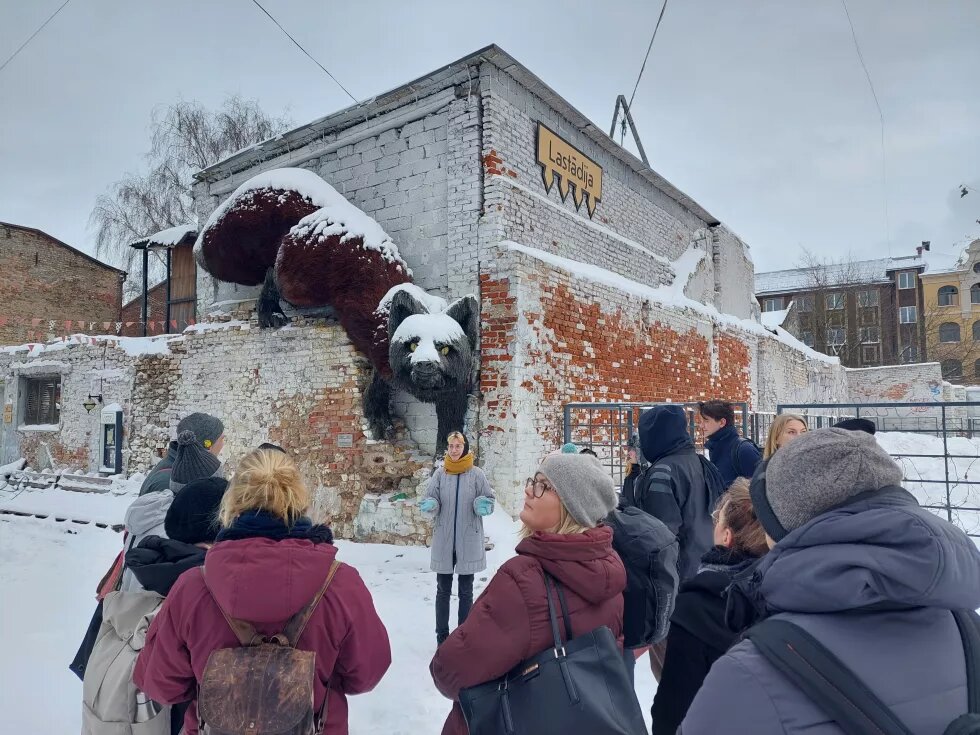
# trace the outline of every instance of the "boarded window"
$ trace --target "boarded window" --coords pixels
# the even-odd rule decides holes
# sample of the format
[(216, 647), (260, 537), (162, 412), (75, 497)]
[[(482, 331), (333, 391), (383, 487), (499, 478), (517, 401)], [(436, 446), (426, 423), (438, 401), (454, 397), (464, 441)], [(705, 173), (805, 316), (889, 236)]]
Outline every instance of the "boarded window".
[(61, 377), (45, 377), (43, 378), (32, 378), (23, 380), (23, 386), (25, 394), (23, 424), (30, 425), (57, 425), (60, 421), (61, 387)]

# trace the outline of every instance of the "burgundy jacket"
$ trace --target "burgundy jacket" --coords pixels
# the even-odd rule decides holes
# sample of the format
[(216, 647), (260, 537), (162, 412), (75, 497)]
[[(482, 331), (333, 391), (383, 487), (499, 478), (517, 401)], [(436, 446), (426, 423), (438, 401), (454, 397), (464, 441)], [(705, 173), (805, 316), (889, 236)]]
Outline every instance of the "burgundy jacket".
[[(229, 615), (251, 622), (261, 633), (272, 635), (281, 631), (287, 620), (311, 600), (322, 584), (338, 551), (334, 545), (298, 539), (274, 540), (263, 538), (221, 541), (207, 552), (205, 564), (210, 588)], [(346, 695), (368, 692), (379, 683), (392, 662), (387, 632), (374, 607), (372, 597), (355, 569), (342, 563), (298, 642), (298, 648), (316, 652), (315, 706), (318, 710), (328, 695), (324, 733), (328, 735), (348, 734)], [(240, 645), (204, 583), (200, 567), (181, 574), (151, 625), (133, 674), (134, 683), (154, 700), (169, 704), (193, 700), (211, 651)], [(196, 705), (189, 708), (185, 720), (188, 735), (198, 734)]]
[[(539, 653), (554, 645), (541, 567), (564, 586), (573, 632), (587, 632), (600, 626), (608, 626), (622, 643), (623, 593), (627, 575), (619, 557), (613, 550), (611, 529), (601, 526), (581, 534), (564, 535), (537, 533), (517, 544), (517, 555), (502, 566), (476, 601), (467, 619), (439, 648), (430, 665), (430, 671), (439, 692), (456, 701), (460, 690), (502, 676), (523, 660)], [(442, 730), (443, 735), (467, 735), (468, 730), (457, 700)]]

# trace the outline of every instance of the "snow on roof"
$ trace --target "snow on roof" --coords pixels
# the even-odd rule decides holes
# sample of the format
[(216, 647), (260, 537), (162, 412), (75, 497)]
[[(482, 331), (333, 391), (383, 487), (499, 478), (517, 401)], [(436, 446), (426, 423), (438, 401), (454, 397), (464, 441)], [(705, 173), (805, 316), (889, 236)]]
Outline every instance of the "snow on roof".
[(889, 281), (888, 271), (925, 267), (928, 263), (919, 256), (905, 256), (907, 257), (889, 258), (822, 265), (810, 268), (803, 268), (757, 273), (755, 275), (755, 290), (757, 295), (784, 293), (812, 289), (817, 285), (826, 286), (840, 286), (864, 283), (880, 283)]
[(437, 314), (417, 314), (406, 317), (401, 323), (392, 336), (392, 341), (401, 343), (418, 341), (418, 345), (412, 353), (410, 361), (414, 363), (440, 360), (437, 345), (451, 344), (465, 340), (465, 334), (461, 326), (455, 319), (444, 313)]
[(258, 174), (245, 181), (214, 210), (199, 233), (194, 249), (195, 255), (199, 254), (205, 233), (218, 222), (240, 197), (249, 192), (261, 189), (288, 191), (296, 192), (318, 207), (327, 207), (340, 195), (318, 175), (306, 169), (296, 168), (278, 168)]
[(197, 236), (197, 224), (185, 224), (163, 230), (147, 237), (137, 240), (131, 243), (131, 247), (146, 247), (151, 246), (172, 247), (178, 245), (187, 237), (192, 235)]
[[(839, 358), (820, 353), (807, 346), (780, 327), (776, 327), (774, 332), (765, 328), (762, 324), (750, 319), (743, 319), (719, 312), (713, 305), (707, 305), (689, 298), (682, 292), (688, 280), (680, 276), (685, 273), (689, 277), (696, 265), (692, 267), (699, 249), (691, 248), (674, 263), (674, 268), (678, 275), (673, 284), (654, 288), (627, 278), (606, 269), (572, 260), (510, 241), (502, 242), (508, 249), (518, 251), (564, 270), (573, 276), (600, 283), (654, 302), (666, 308), (685, 309), (698, 312), (716, 324), (743, 330), (756, 335), (774, 339), (804, 354), (809, 358), (831, 364), (839, 364)], [(697, 262), (705, 256), (702, 250)]]
[(375, 220), (354, 205), (327, 183), (323, 182), (326, 189), (319, 193), (328, 203), (322, 204), (320, 209), (303, 218), (289, 231), (293, 237), (304, 238), (314, 235), (319, 243), (331, 235), (343, 235), (340, 242), (344, 242), (361, 237), (363, 249), (377, 251), (385, 261), (396, 265), (397, 269), (411, 275), (407, 265), (401, 257), (397, 247), (388, 235)]
[(789, 306), (785, 309), (775, 311), (763, 312), (761, 315), (761, 323), (768, 329), (772, 330), (783, 325), (789, 313), (790, 309)]
[(439, 313), (448, 308), (448, 302), (441, 297), (429, 293), (412, 283), (403, 283), (393, 287), (383, 296), (375, 310), (376, 313), (388, 313), (395, 294), (400, 291), (406, 291), (430, 313)]

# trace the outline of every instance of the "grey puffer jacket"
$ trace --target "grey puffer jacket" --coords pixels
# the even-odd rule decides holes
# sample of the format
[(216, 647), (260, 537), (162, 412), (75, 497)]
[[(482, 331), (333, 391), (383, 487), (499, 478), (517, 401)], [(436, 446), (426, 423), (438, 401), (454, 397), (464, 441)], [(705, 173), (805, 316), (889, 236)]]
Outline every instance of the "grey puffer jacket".
[(476, 499), (481, 496), (496, 499), (483, 470), (475, 466), (462, 474), (448, 474), (443, 466), (438, 466), (429, 481), (426, 497), (436, 499), (435, 524), (431, 552), (431, 570), (437, 573), (454, 574), (454, 553), (456, 558), (455, 574), (473, 574), (486, 569), (486, 555), (482, 517), (477, 514), (474, 507)]
[[(762, 598), (767, 612), (801, 626), (835, 654), (901, 719), (908, 730), (919, 735), (941, 735), (951, 721), (967, 711), (966, 674), (962, 640), (950, 610), (980, 608), (980, 551), (963, 532), (922, 508), (908, 492), (896, 486), (860, 496), (854, 502), (825, 513), (783, 538), (758, 566), (746, 589), (748, 596)], [(725, 731), (758, 735), (839, 735), (842, 731), (794, 685), (766, 661), (750, 640), (738, 644), (712, 666), (679, 731), (685, 735), (714, 735)]]
[[(127, 536), (124, 553), (136, 548), (143, 539), (149, 536), (157, 536), (166, 538), (165, 523), (166, 515), (174, 498), (174, 493), (169, 490), (159, 490), (139, 497), (128, 508), (124, 520)], [(120, 590), (126, 592), (144, 590), (131, 569), (126, 568), (123, 573)]]

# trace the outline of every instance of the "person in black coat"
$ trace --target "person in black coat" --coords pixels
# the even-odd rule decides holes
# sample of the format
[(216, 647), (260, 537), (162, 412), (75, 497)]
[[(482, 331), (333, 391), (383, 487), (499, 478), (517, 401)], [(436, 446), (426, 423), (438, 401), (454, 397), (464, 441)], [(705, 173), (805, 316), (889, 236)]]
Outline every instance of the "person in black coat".
[(626, 456), (626, 471), (624, 475), (621, 494), (620, 507), (635, 506), (635, 484), (642, 475), (646, 467), (639, 446), (638, 436), (633, 436), (625, 448)]
[(663, 671), (652, 709), (652, 735), (673, 735), (679, 727), (713, 663), (736, 642), (741, 632), (730, 629), (726, 624), (726, 591), (735, 576), (751, 567), (768, 551), (765, 533), (752, 508), (748, 480), (740, 477), (721, 498), (713, 514), (715, 545), (704, 555), (697, 575), (680, 586), (668, 635)]
[(711, 461), (721, 474), (727, 489), (738, 477), (751, 478), (762, 458), (759, 448), (752, 442), (741, 437), (735, 424), (734, 408), (731, 403), (719, 400), (709, 400), (698, 404), (697, 422), (705, 437), (705, 445)]

